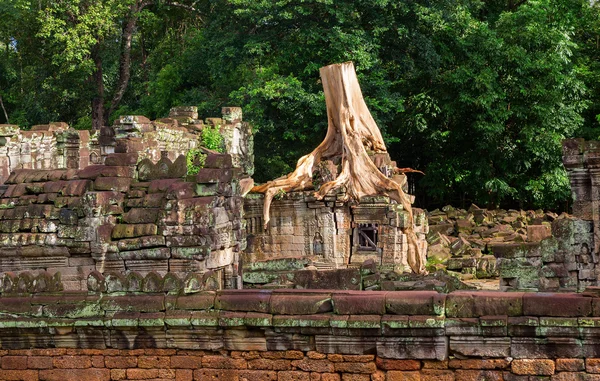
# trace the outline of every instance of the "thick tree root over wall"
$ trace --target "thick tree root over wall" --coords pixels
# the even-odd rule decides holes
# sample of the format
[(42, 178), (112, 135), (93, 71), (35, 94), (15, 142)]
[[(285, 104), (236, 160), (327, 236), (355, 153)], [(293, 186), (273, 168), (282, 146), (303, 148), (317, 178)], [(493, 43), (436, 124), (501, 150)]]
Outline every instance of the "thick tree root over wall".
[(341, 157), (341, 170), (337, 178), (322, 185), (315, 193), (316, 199), (321, 199), (328, 193), (345, 187), (346, 201), (352, 200), (359, 201), (362, 196), (384, 195), (402, 205), (409, 215), (408, 227), (405, 231), (408, 239), (408, 264), (415, 273), (425, 273), (426, 253), (422, 253), (413, 227), (413, 216), (411, 203), (399, 184), (384, 175), (370, 158), (369, 153), (386, 153), (387, 150), (379, 129), (371, 115), (363, 98), (354, 67), (352, 62), (321, 67), (320, 74), (324, 89), (328, 119), (328, 128), (326, 136), (322, 143), (309, 154), (299, 159), (296, 169), (288, 175), (255, 187), (251, 191), (265, 194), (264, 207), (264, 227), (268, 227), (271, 202), (276, 194), (281, 191), (287, 192), (313, 189), (313, 169), (323, 160)]

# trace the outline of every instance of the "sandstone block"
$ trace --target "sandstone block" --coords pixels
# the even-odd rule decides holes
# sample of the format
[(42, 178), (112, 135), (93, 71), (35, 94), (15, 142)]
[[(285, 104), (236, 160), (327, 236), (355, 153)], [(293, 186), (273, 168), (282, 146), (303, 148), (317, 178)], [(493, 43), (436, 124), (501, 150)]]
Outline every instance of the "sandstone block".
[(130, 188), (132, 180), (131, 178), (121, 177), (98, 177), (94, 182), (94, 189), (98, 191), (109, 191), (124, 192), (128, 192)]
[(591, 315), (592, 310), (592, 299), (583, 297), (576, 294), (540, 294), (526, 293), (523, 297), (523, 314), (531, 316), (583, 317)]
[(357, 292), (337, 293), (333, 294), (332, 299), (335, 313), (339, 315), (343, 315), (347, 314), (351, 315), (356, 314), (385, 314), (386, 310), (386, 299), (384, 293), (378, 292), (359, 291)]
[(112, 239), (129, 238), (139, 237), (146, 236), (152, 236), (157, 234), (158, 227), (154, 224), (118, 224), (113, 227), (112, 233)]

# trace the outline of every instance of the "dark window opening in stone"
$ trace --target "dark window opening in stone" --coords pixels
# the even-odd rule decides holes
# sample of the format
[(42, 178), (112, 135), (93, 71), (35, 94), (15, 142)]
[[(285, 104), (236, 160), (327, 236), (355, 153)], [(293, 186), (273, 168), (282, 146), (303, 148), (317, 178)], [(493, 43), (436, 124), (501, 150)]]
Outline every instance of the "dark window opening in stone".
[(358, 224), (358, 249), (366, 251), (377, 251), (378, 233), (378, 229), (377, 224)]

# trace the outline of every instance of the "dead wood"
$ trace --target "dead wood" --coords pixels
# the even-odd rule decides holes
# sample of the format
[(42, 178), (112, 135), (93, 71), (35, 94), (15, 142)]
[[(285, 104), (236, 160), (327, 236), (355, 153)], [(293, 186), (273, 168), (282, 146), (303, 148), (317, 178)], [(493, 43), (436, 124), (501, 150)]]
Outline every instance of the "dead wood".
[(300, 158), (294, 171), (286, 176), (253, 188), (252, 192), (265, 193), (264, 208), (265, 229), (269, 222), (270, 206), (274, 196), (281, 191), (287, 192), (313, 189), (313, 171), (320, 161), (341, 156), (341, 170), (335, 179), (324, 184), (315, 193), (316, 199), (322, 199), (326, 194), (344, 187), (346, 201), (350, 200), (359, 201), (362, 196), (384, 195), (402, 205), (409, 215), (408, 226), (405, 230), (408, 240), (408, 264), (415, 273), (425, 273), (425, 260), (426, 254), (422, 252), (413, 229), (413, 216), (411, 203), (399, 184), (384, 175), (375, 164), (369, 155), (388, 154), (380, 131), (371, 115), (363, 98), (354, 67), (352, 62), (321, 67), (320, 74), (324, 89), (328, 119), (328, 128), (326, 136), (322, 143), (309, 154)]

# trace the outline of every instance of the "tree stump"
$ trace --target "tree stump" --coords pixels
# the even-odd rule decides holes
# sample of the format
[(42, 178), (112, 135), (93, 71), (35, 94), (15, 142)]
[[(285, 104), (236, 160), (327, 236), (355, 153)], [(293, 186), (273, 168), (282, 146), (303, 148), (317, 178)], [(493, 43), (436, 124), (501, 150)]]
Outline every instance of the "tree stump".
[(321, 67), (320, 73), (325, 95), (328, 120), (328, 128), (326, 136), (322, 143), (309, 154), (300, 158), (294, 171), (288, 175), (255, 187), (251, 191), (265, 194), (264, 207), (264, 224), (265, 230), (269, 222), (270, 206), (274, 196), (280, 191), (288, 192), (313, 189), (313, 171), (321, 161), (341, 157), (341, 169), (334, 180), (322, 184), (315, 194), (316, 199), (321, 199), (330, 192), (345, 186), (345, 201), (354, 200), (358, 202), (362, 196), (384, 195), (402, 205), (409, 215), (409, 226), (405, 230), (408, 240), (408, 264), (415, 273), (421, 274), (425, 273), (426, 253), (422, 253), (415, 233), (411, 203), (399, 184), (382, 174), (369, 155), (389, 158), (382, 136), (364, 101), (353, 63), (347, 62)]

